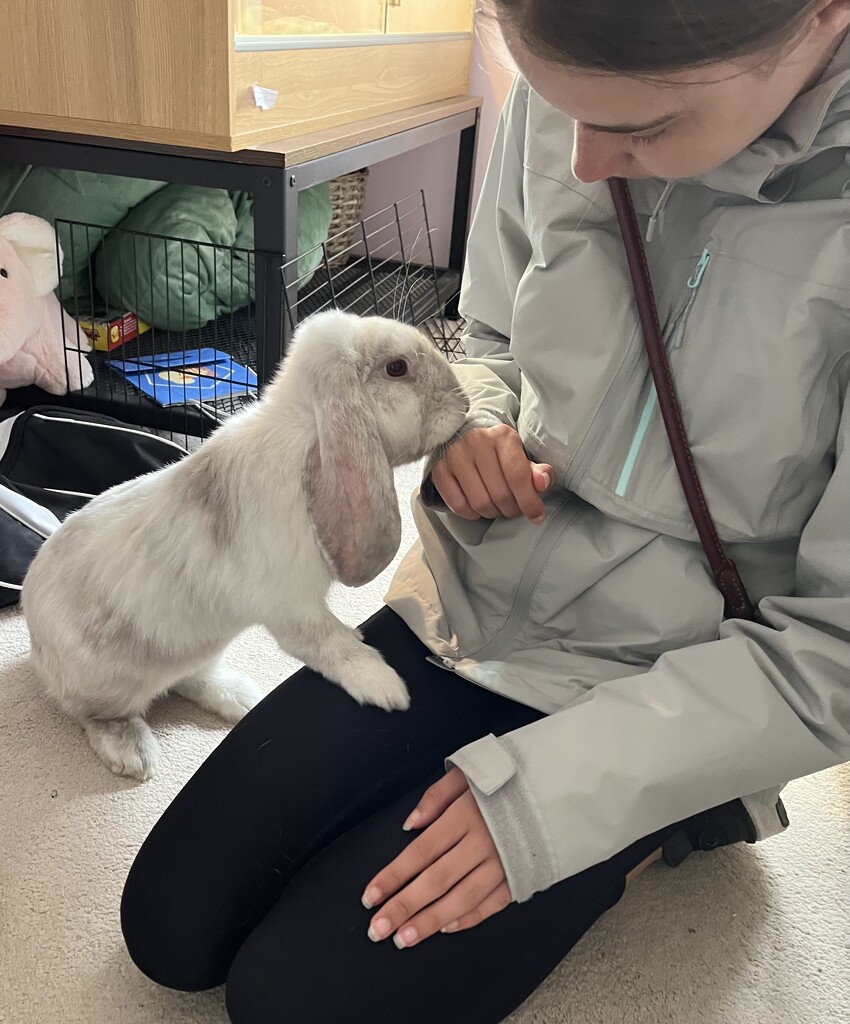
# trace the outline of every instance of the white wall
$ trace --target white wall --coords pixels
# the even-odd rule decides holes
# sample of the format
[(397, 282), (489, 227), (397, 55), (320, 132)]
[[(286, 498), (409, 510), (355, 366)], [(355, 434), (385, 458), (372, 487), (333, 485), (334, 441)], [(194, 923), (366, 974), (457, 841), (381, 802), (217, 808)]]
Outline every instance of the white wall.
[[(455, 137), (438, 141), (431, 145), (374, 166), (371, 170), (367, 191), (365, 217), (375, 213), (393, 202), (424, 188), (436, 263), (444, 267), (448, 261), (454, 197), (455, 178), (459, 139)], [(482, 44), (480, 38), (475, 38), (469, 94), (482, 97), (484, 101), (481, 113), (473, 202), (477, 200), (483, 175), (492, 146), (499, 114), (512, 82), (512, 73), (495, 59)]]

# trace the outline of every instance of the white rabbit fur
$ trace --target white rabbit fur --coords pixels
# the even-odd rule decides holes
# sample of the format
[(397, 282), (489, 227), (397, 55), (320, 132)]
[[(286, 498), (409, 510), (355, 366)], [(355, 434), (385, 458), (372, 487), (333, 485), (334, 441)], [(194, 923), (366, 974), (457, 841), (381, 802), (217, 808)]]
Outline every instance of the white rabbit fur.
[[(392, 709), (405, 709), (410, 701), (404, 682), (360, 636), (333, 616), (324, 600), (333, 578), (355, 586), (374, 578), (392, 560), (400, 542), (400, 522), (391, 466), (412, 461), (448, 442), (463, 424), (468, 404), (448, 363), (416, 329), (391, 321), (330, 311), (302, 324), (280, 371), (256, 404), (224, 423), (195, 453), (182, 461), (109, 490), (69, 518), (42, 546), (23, 583), (22, 602), (32, 641), (32, 660), (43, 685), (61, 707), (84, 726), (93, 749), (114, 772), (144, 780), (155, 772), (159, 746), (143, 717), (152, 700), (170, 690), (235, 723), (261, 699), (261, 691), (250, 678), (225, 666), (221, 653), (248, 626), (262, 623), (286, 651), (347, 690), (358, 701)], [(407, 362), (408, 374), (396, 380), (399, 359)]]

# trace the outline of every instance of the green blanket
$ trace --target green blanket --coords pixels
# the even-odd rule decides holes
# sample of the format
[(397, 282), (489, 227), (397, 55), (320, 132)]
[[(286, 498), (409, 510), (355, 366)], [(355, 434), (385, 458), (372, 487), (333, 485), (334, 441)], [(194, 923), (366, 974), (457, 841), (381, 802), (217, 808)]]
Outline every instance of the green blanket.
[[(38, 215), (55, 224), (66, 256), (60, 295), (73, 313), (89, 305), (93, 290), (88, 275), (92, 266), (94, 289), (108, 305), (137, 313), (141, 319), (159, 328), (180, 331), (198, 328), (211, 320), (246, 306), (254, 295), (254, 276), (252, 196), (244, 193), (33, 167), (21, 182), (23, 167), (0, 167), (0, 210), (7, 199), (6, 212), (22, 211)], [(332, 215), (328, 185), (321, 184), (299, 193), (298, 274), (306, 282), (322, 261), (321, 243), (327, 239)]]
[(165, 187), (166, 183), (81, 172), (39, 167), (27, 168), (17, 165), (0, 165), (0, 214), (22, 212), (38, 216), (55, 225), (64, 255), (64, 261), (60, 297), (77, 296), (81, 302), (89, 295), (89, 264), (92, 255), (102, 241), (105, 232), (97, 227), (112, 228), (124, 218), (132, 208)]
[[(183, 185), (169, 185), (134, 208), (105, 240), (95, 256), (95, 285), (107, 304), (136, 311), (142, 320), (164, 329), (186, 331), (247, 306), (253, 296), (255, 268), (252, 204), (250, 195)], [(299, 252), (305, 254), (299, 262), (299, 276), (312, 276), (322, 259), (321, 243), (327, 238), (331, 217), (328, 185), (320, 185), (299, 194)]]

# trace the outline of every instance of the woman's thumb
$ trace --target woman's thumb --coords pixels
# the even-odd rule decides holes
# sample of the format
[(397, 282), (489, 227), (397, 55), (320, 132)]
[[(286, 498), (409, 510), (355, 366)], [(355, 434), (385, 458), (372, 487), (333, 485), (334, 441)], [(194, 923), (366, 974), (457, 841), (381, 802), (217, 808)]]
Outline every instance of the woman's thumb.
[(554, 479), (554, 470), (550, 465), (544, 464), (532, 464), (533, 479), (536, 490), (540, 493), (544, 492), (549, 489)]

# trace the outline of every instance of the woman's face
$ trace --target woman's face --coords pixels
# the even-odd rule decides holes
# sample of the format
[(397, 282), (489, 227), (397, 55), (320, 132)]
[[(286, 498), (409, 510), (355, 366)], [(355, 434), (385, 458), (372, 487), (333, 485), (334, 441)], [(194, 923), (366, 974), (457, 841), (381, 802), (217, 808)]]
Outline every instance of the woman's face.
[(850, 4), (833, 2), (816, 15), (802, 38), (781, 58), (750, 59), (747, 64), (727, 63), (671, 74), (661, 81), (563, 67), (537, 58), (510, 35), (505, 38), (516, 64), (538, 94), (577, 122), (572, 164), (576, 178), (587, 183), (609, 178), (687, 178), (703, 174), (727, 161), (767, 131), (800, 92), (821, 75), (850, 23)]

